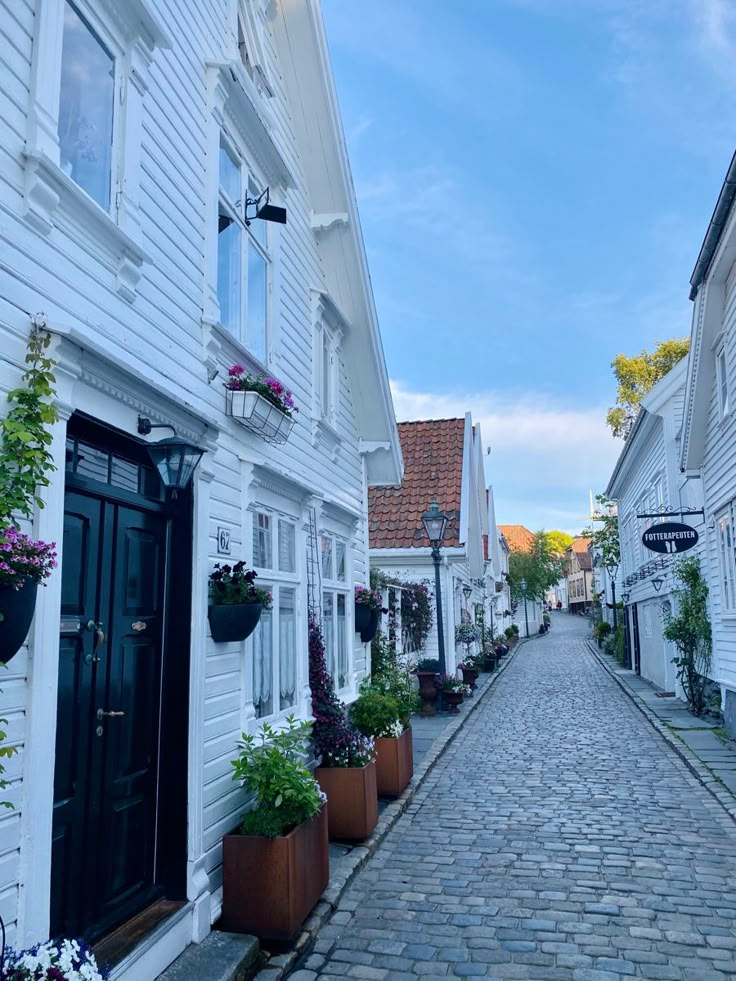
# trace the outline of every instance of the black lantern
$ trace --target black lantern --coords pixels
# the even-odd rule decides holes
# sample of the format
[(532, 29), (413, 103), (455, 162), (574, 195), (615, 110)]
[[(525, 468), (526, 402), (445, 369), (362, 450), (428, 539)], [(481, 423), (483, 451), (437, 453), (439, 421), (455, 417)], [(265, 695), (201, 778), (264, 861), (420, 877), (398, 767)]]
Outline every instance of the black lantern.
[(652, 584), (656, 592), (659, 592), (661, 588), (664, 583), (664, 579), (661, 577), (656, 577), (652, 580)]
[[(156, 468), (165, 487), (175, 492), (187, 488), (204, 453), (203, 449), (176, 436), (172, 436), (147, 445), (147, 449), (153, 463)], [(152, 424), (149, 419), (138, 417), (138, 432), (143, 435), (147, 435), (155, 428), (169, 428), (175, 432), (174, 427), (164, 424)]]
[(431, 503), (428, 511), (423, 514), (421, 519), (426, 533), (433, 548), (437, 548), (443, 541), (448, 520), (447, 515), (439, 510), (437, 502), (434, 498)]
[(435, 574), (435, 590), (436, 614), (438, 637), (438, 649), (440, 672), (445, 675), (446, 667), (442, 605), (440, 567), (440, 546), (443, 541), (448, 520), (447, 515), (440, 511), (437, 502), (433, 499), (427, 512), (423, 514), (421, 520), (430, 542)]
[(472, 587), (468, 585), (465, 585), (461, 588), (466, 601), (466, 605), (472, 593)]

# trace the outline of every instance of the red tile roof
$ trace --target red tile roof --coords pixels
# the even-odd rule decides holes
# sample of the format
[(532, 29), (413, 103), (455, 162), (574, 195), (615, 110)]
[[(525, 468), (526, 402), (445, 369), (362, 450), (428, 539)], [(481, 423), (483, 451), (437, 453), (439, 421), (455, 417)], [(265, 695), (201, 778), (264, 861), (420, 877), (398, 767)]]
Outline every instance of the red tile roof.
[(504, 536), (511, 551), (514, 552), (528, 552), (531, 550), (534, 538), (534, 534), (524, 526), (520, 525), (498, 525), (498, 529)]
[(398, 427), (405, 468), (404, 479), (400, 486), (388, 487), (370, 487), (368, 495), (369, 515), (369, 542), (371, 548), (428, 547), (428, 542), (420, 519), (434, 497), (441, 510), (449, 515), (444, 544), (448, 546), (459, 546), (459, 535), (465, 420), (460, 418), (399, 423)]
[(577, 553), (587, 553), (592, 540), (591, 538), (583, 537), (575, 538), (570, 548)]

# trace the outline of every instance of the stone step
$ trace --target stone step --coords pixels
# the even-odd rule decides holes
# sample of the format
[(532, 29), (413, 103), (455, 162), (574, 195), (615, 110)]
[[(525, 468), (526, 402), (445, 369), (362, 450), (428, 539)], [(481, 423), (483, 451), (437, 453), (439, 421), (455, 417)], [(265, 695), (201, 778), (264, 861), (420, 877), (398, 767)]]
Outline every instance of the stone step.
[(190, 945), (165, 972), (160, 975), (156, 981), (250, 981), (259, 969), (260, 963), (260, 948), (258, 940), (252, 936), (214, 930), (201, 943)]

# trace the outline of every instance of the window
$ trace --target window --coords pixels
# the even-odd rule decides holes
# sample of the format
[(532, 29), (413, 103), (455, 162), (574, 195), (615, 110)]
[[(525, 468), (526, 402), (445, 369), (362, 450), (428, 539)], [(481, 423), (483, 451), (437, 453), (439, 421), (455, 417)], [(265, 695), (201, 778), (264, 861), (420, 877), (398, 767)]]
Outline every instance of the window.
[(253, 564), (259, 576), (258, 584), (272, 593), (272, 609), (263, 611), (260, 622), (253, 635), (253, 704), (256, 717), (261, 719), (280, 714), (294, 707), (297, 699), (297, 591), (299, 587), (296, 564), (296, 526), (293, 521), (264, 511), (254, 511), (253, 516)]
[(727, 364), (725, 346), (721, 346), (716, 356), (717, 378), (718, 403), (719, 407), (719, 416), (722, 420), (729, 414), (729, 402), (728, 383)]
[(338, 338), (330, 329), (323, 325), (321, 331), (321, 345), (319, 375), (319, 393), (321, 418), (334, 428), (337, 420), (337, 406), (339, 367)]
[(238, 48), (239, 59), (248, 75), (255, 84), (261, 95), (272, 96), (273, 91), (269, 83), (266, 65), (264, 16), (261, 10), (255, 8), (262, 4), (262, 0), (239, 0), (237, 20)]
[(109, 210), (111, 201), (114, 92), (115, 88), (115, 59), (108, 49), (71, 3), (65, 2), (64, 13), (58, 129), (61, 168), (105, 210)]
[(262, 191), (261, 187), (249, 173), (243, 161), (232, 145), (222, 139), (219, 152), (219, 192), (217, 270), (217, 289), (221, 324), (246, 346), (256, 359), (265, 364), (268, 359), (268, 307), (270, 258), (268, 251), (268, 223), (256, 218), (249, 223), (245, 220), (246, 198), (256, 199)]
[(350, 651), (348, 629), (347, 548), (346, 541), (324, 532), (321, 537), (322, 577), (323, 583), (322, 606), (323, 628), (327, 666), (338, 690), (346, 689), (350, 680)]
[(723, 612), (736, 613), (736, 558), (734, 538), (734, 504), (732, 503), (720, 514), (716, 516), (717, 539), (721, 574), (721, 606)]

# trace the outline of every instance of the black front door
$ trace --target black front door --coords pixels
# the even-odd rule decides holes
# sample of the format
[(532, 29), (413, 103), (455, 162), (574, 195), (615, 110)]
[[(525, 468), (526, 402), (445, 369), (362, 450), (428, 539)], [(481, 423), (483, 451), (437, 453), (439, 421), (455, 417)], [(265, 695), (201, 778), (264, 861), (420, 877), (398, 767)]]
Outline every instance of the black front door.
[(634, 670), (637, 675), (641, 675), (641, 665), (640, 636), (639, 631), (638, 608), (637, 604), (633, 604), (632, 611), (632, 632), (633, 636)]
[[(161, 822), (162, 746), (172, 742), (161, 729), (171, 715), (166, 703), (184, 693), (168, 693), (164, 660), (170, 591), (172, 516), (163, 501), (146, 500), (144, 495), (128, 488), (102, 487), (100, 477), (113, 475), (112, 453), (105, 469), (92, 474), (92, 480), (70, 473), (67, 486), (62, 571), (62, 598), (52, 864), (51, 933), (94, 940), (166, 892), (166, 870), (158, 856), (158, 828)], [(172, 854), (168, 844), (161, 853)]]

